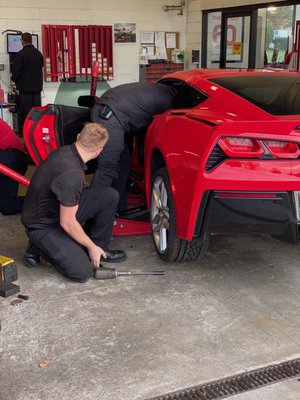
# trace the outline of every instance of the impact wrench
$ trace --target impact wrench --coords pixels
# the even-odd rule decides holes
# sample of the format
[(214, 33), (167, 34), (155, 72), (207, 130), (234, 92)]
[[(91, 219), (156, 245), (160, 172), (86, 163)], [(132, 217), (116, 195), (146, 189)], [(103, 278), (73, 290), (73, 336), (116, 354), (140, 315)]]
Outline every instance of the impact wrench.
[(123, 276), (142, 275), (164, 275), (167, 273), (164, 271), (160, 271), (142, 272), (122, 271), (118, 271), (114, 268), (104, 267), (101, 264), (100, 266), (97, 270), (96, 268), (94, 276), (97, 279), (111, 279), (116, 278), (119, 276)]

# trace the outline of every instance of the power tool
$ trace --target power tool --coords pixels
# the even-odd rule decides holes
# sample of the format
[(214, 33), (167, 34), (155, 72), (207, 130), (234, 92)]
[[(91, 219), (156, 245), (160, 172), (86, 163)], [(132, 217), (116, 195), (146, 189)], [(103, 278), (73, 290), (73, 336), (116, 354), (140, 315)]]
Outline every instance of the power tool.
[(94, 277), (101, 280), (117, 278), (119, 276), (123, 276), (144, 275), (164, 275), (167, 273), (164, 271), (153, 271), (149, 272), (149, 271), (144, 272), (136, 271), (117, 271), (115, 268), (103, 267), (101, 263), (100, 266), (97, 270), (96, 268), (95, 272)]
[(18, 277), (17, 266), (15, 262), (12, 258), (0, 255), (0, 296), (4, 297), (8, 297), (19, 292), (20, 291), (20, 287), (18, 285), (10, 283), (18, 279)]

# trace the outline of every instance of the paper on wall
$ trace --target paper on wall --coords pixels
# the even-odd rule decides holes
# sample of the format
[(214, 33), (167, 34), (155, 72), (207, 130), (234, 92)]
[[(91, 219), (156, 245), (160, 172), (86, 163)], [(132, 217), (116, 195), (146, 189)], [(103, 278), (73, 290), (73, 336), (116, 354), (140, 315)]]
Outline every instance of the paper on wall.
[(176, 48), (176, 33), (166, 33), (166, 48), (171, 49), (169, 48), (173, 49)]
[(141, 31), (141, 34), (140, 41), (143, 45), (143, 43), (148, 44), (153, 44), (154, 42), (154, 31)]
[(155, 32), (155, 38), (156, 54), (157, 58), (166, 59), (167, 59), (167, 55), (165, 43), (165, 33), (163, 32)]

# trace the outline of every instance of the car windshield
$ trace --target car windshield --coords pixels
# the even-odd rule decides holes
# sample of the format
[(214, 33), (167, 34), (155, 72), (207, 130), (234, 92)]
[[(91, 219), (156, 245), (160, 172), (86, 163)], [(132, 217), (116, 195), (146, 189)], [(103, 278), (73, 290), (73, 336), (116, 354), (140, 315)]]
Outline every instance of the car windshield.
[(300, 78), (294, 75), (274, 75), (270, 74), (251, 76), (240, 76), (222, 77), (210, 79), (210, 81), (225, 88), (249, 101), (267, 112), (274, 115), (300, 115)]

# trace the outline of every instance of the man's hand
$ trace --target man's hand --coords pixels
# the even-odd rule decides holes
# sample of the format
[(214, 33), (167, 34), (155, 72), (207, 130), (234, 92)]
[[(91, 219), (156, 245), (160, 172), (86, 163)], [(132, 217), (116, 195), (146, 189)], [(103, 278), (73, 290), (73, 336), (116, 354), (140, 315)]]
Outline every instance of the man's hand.
[(88, 249), (89, 257), (94, 268), (96, 269), (100, 267), (100, 265), (101, 257), (102, 257), (106, 258), (106, 254), (104, 250), (101, 247), (97, 246), (93, 246), (93, 247)]
[(100, 264), (101, 257), (106, 258), (106, 254), (104, 250), (100, 247), (95, 244), (84, 231), (82, 227), (76, 218), (76, 214), (78, 210), (78, 205), (69, 207), (63, 206), (61, 203), (60, 208), (60, 224), (63, 229), (76, 241), (87, 249), (91, 262), (94, 268), (99, 268)]

